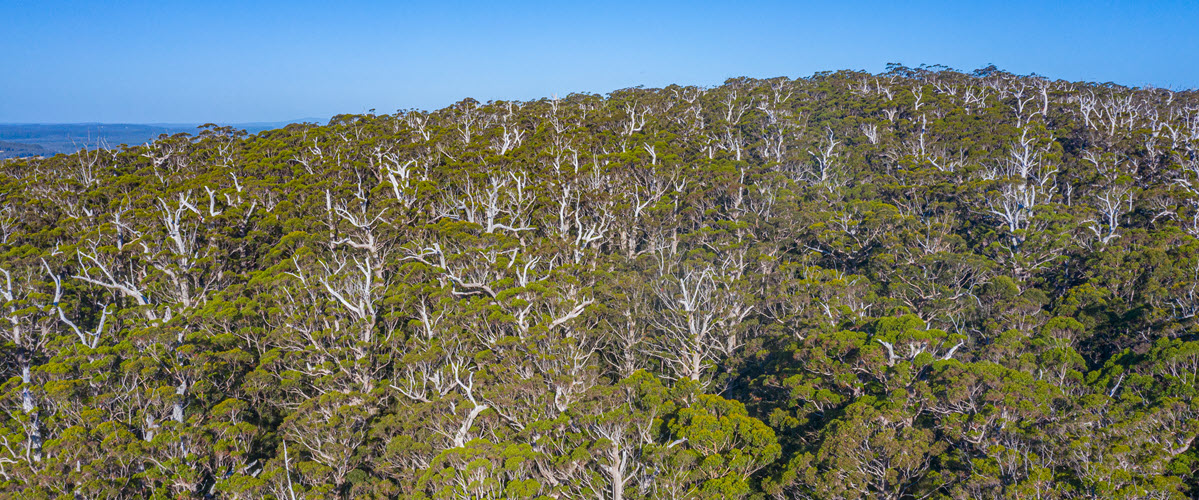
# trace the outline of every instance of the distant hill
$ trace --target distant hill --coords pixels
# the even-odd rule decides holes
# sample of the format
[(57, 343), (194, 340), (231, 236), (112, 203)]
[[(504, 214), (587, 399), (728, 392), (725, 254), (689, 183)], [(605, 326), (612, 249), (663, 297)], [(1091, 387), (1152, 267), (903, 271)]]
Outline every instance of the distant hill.
[(0, 159), (35, 156), (44, 156), (51, 153), (46, 148), (38, 144), (29, 144), (6, 141), (0, 141)]
[[(0, 124), (0, 142), (21, 144), (27, 147), (38, 146), (42, 148), (41, 152), (33, 153), (51, 155), (59, 153), (72, 153), (82, 149), (91, 149), (99, 147), (116, 147), (122, 144), (134, 146), (144, 144), (152, 141), (162, 134), (195, 133), (201, 124), (125, 124), (80, 123), (76, 124)], [(292, 120), (292, 121), (231, 124), (234, 128), (243, 129), (252, 134), (285, 126), (289, 123), (319, 121), (315, 119)], [(10, 146), (4, 146), (0, 158), (20, 156), (29, 156), (29, 154), (9, 154)], [(13, 152), (18, 148), (12, 146)]]

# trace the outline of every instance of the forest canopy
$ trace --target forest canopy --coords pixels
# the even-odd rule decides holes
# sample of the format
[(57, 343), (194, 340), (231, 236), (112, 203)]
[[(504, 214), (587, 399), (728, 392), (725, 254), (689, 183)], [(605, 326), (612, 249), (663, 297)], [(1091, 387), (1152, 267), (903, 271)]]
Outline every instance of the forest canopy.
[(843, 71), (796, 79), (734, 78), (717, 87), (634, 88), (525, 102), (464, 100), (440, 110), (336, 116), (327, 125), (299, 124), (255, 134), (213, 125), (141, 146), (0, 162), (0, 294), (7, 323), (0, 348), (0, 494), (33, 498), (767, 498), (1192, 498), (1198, 494), (1199, 372), (1199, 93), (1017, 76), (991, 67), (971, 73), (894, 65), (883, 74)]

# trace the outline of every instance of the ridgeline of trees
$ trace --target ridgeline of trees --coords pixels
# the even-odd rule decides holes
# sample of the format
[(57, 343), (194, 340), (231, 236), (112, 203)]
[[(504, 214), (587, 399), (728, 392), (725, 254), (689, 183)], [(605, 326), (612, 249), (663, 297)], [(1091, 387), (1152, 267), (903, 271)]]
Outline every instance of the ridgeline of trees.
[(1198, 495), (1199, 329), (1199, 93), (1046, 80), (987, 68), (968, 75), (938, 67), (892, 67), (886, 73), (836, 72), (799, 79), (733, 79), (716, 88), (631, 89), (526, 102), (461, 102), (441, 110), (336, 117), (327, 125), (293, 125), (251, 136), (224, 126), (161, 138), (152, 145), (0, 163), (0, 292), (3, 303), (0, 493), (31, 498), (197, 497), (298, 499), (305, 498), (1189, 498)]

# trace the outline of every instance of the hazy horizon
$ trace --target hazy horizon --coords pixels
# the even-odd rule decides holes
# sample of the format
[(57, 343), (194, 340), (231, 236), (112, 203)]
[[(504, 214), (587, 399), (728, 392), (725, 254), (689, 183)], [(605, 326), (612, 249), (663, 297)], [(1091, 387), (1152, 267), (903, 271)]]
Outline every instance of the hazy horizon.
[(261, 121), (233, 122), (194, 121), (190, 122), (99, 122), (95, 121), (79, 122), (0, 122), (0, 125), (9, 126), (16, 126), (23, 125), (27, 126), (36, 125), (57, 126), (76, 125), (80, 126), (87, 125), (133, 125), (156, 126), (200, 126), (209, 123), (220, 125), (234, 126), (239, 125), (263, 125), (297, 123), (315, 120), (319, 120), (323, 122), (328, 120), (328, 118), (309, 117), (285, 120)]

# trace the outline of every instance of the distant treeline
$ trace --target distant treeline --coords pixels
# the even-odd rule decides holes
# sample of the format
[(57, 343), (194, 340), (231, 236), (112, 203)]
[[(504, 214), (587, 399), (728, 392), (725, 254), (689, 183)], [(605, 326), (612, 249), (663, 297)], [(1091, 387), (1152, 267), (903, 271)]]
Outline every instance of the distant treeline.
[[(0, 141), (7, 143), (15, 143), (42, 147), (44, 151), (36, 155), (70, 154), (82, 149), (117, 148), (122, 145), (137, 146), (151, 142), (163, 134), (170, 135), (181, 133), (197, 133), (200, 124), (120, 124), (84, 123), (82, 124), (0, 124)], [(234, 125), (231, 127), (252, 133), (282, 127), (292, 122), (263, 122)], [(13, 154), (5, 156), (10, 149), (6, 146), (0, 157), (31, 156), (28, 154)]]
[(25, 144), (16, 142), (4, 141), (0, 141), (0, 159), (14, 158), (19, 157), (44, 156), (51, 153), (47, 149), (38, 144)]

